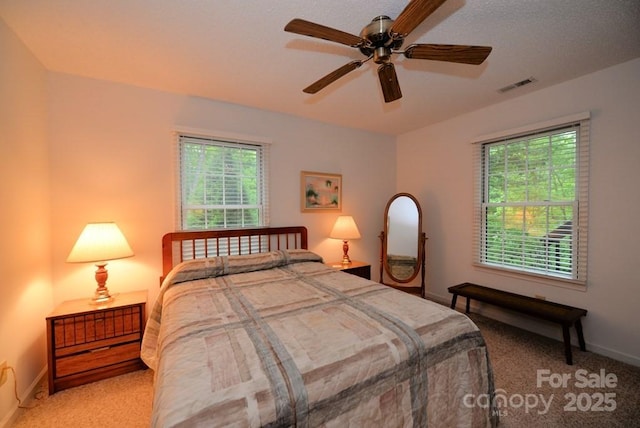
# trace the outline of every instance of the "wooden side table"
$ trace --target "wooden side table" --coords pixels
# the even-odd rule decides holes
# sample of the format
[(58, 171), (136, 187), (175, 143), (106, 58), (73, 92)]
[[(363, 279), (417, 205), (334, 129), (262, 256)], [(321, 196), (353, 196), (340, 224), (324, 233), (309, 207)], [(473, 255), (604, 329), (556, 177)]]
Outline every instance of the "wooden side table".
[(349, 264), (342, 264), (342, 262), (331, 262), (325, 264), (331, 267), (342, 271), (348, 273), (367, 279), (371, 279), (371, 265), (367, 263), (359, 261), (353, 261)]
[(147, 298), (147, 290), (117, 294), (114, 300), (103, 305), (92, 305), (89, 298), (63, 302), (46, 318), (47, 328), (48, 370), (49, 391), (50, 395), (61, 390), (137, 370), (146, 367), (140, 358), (140, 348), (146, 320), (145, 309)]

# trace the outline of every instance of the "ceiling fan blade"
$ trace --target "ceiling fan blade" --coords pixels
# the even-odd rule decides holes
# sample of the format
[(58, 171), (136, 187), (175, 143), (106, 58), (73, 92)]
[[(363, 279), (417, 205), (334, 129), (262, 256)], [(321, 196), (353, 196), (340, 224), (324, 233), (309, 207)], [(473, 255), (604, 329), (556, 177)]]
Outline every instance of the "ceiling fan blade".
[(396, 34), (403, 38), (407, 36), (412, 31), (439, 7), (447, 0), (411, 0), (405, 8), (395, 20), (389, 31), (392, 34)]
[(433, 44), (413, 44), (405, 49), (404, 54), (407, 58), (421, 59), (452, 62), (479, 65), (486, 59), (492, 50), (492, 47), (480, 46), (450, 45)]
[(306, 93), (314, 94), (345, 75), (354, 70), (358, 68), (362, 65), (363, 61), (355, 60), (337, 69), (318, 80), (307, 87), (302, 91)]
[(336, 29), (297, 18), (290, 21), (284, 28), (285, 31), (307, 36), (318, 38), (342, 44), (353, 47), (358, 47), (365, 44), (365, 40), (357, 36)]
[(385, 101), (387, 103), (400, 99), (402, 96), (394, 65), (389, 62), (383, 64), (378, 68), (378, 72), (381, 86)]

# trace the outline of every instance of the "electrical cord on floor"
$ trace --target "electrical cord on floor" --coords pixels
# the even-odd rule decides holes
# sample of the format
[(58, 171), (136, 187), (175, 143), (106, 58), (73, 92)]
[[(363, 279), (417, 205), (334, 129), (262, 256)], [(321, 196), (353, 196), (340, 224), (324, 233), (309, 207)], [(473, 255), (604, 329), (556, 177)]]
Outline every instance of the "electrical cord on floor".
[[(15, 398), (18, 402), (18, 408), (25, 409), (30, 409), (36, 406), (27, 406), (22, 404), (22, 400), (20, 399), (18, 395), (17, 384), (17, 378), (16, 373), (13, 367), (12, 366), (8, 366), (3, 368), (3, 371), (7, 371), (9, 370), (12, 372), (14, 381), (14, 394)], [(36, 396), (35, 398), (37, 399), (41, 398)]]

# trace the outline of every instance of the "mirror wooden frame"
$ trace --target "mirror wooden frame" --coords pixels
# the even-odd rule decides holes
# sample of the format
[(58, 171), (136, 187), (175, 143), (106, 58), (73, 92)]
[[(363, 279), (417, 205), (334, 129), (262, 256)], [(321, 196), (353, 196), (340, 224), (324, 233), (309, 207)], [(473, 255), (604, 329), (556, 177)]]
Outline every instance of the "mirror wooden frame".
[[(421, 273), (421, 280), (419, 290), (421, 298), (425, 298), (425, 251), (426, 235), (422, 230), (422, 212), (420, 204), (414, 196), (408, 193), (397, 193), (389, 199), (384, 212), (384, 227), (379, 237), (381, 241), (380, 268), (380, 278), (379, 282), (397, 289), (414, 294), (416, 294), (418, 287), (412, 286), (400, 285), (410, 283)], [(389, 210), (393, 202), (402, 197), (407, 197), (414, 203), (417, 210), (418, 218), (416, 242), (417, 248), (417, 255), (415, 264), (413, 267), (413, 273), (407, 278), (399, 278), (395, 276), (389, 264), (387, 251), (388, 247), (389, 225)], [(385, 282), (385, 273), (392, 282)]]

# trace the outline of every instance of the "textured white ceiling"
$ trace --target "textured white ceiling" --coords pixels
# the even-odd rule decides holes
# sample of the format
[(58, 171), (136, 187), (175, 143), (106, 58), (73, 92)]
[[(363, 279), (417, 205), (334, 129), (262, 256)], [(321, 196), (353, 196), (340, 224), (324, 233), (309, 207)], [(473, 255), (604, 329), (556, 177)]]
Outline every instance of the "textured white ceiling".
[[(358, 35), (373, 17), (383, 14), (395, 18), (407, 4), (406, 0), (109, 0), (0, 0), (0, 16), (48, 70), (129, 84), (212, 99), (301, 116), (329, 123), (396, 135), (466, 112), (568, 80), (640, 56), (640, 0), (449, 0), (410, 34), (404, 46), (414, 42), (493, 46), (493, 50), (486, 62), (478, 66), (393, 57), (404, 98), (385, 105), (375, 68), (371, 61), (314, 95), (304, 94), (301, 89), (351, 60), (364, 58), (357, 49), (282, 31), (291, 18), (301, 18)], [(538, 82), (501, 95), (497, 89), (533, 76)]]

